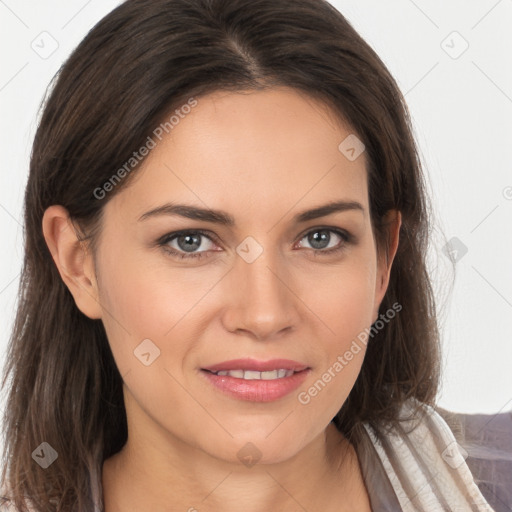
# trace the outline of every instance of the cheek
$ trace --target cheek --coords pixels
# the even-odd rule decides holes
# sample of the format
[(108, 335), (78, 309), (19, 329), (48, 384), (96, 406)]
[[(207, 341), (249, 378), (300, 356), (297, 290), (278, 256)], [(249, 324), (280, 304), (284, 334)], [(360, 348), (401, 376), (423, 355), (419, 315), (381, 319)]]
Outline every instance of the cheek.
[(177, 320), (185, 314), (191, 303), (197, 299), (198, 289), (207, 285), (191, 282), (190, 274), (184, 279), (186, 274), (182, 272), (171, 272), (165, 265), (164, 257), (156, 265), (152, 258), (140, 256), (133, 252), (125, 257), (114, 257), (113, 251), (102, 260), (102, 277), (100, 291), (102, 303), (115, 320), (138, 334), (145, 336), (150, 332), (165, 332), (170, 329)]
[(337, 266), (326, 269), (312, 277), (303, 278), (301, 288), (301, 298), (304, 302), (315, 314), (331, 334), (330, 339), (340, 348), (359, 333), (371, 324), (374, 306), (375, 292), (375, 271), (371, 258), (362, 254), (361, 257), (353, 257)]
[(105, 250), (105, 256), (101, 262), (100, 300), (104, 311), (103, 321), (112, 350), (121, 373), (125, 372), (134, 364), (134, 351), (146, 339), (150, 339), (163, 354), (172, 339), (173, 360), (179, 360), (189, 348), (186, 344), (186, 339), (194, 339), (192, 325), (198, 325), (193, 319), (201, 309), (204, 296), (218, 283), (225, 269), (218, 267), (216, 269), (204, 267), (193, 270), (170, 268), (163, 255), (156, 263), (149, 258), (138, 257), (136, 253), (129, 257), (115, 257), (116, 254), (128, 254), (128, 251), (112, 251), (108, 256)]
[(317, 342), (323, 353), (320, 364), (314, 375), (300, 391), (298, 402), (307, 408), (323, 410), (334, 416), (344, 403), (358, 376), (365, 356), (368, 330), (373, 320), (375, 282), (375, 271), (372, 265), (372, 258), (354, 258), (335, 269), (331, 269), (329, 279), (316, 277), (316, 286), (312, 286), (312, 281), (303, 290), (303, 300), (319, 319), (324, 335), (319, 336)]

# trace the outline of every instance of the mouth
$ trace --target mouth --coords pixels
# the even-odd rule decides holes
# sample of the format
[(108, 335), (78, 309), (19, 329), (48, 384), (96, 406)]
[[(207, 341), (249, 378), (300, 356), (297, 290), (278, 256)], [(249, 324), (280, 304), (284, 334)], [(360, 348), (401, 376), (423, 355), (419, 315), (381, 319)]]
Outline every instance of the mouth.
[(274, 380), (289, 377), (295, 373), (300, 373), (293, 370), (281, 369), (270, 371), (265, 371), (261, 372), (252, 370), (237, 369), (235, 370), (223, 370), (215, 372), (211, 372), (210, 370), (204, 370), (218, 376), (227, 376), (240, 379), (247, 380)]
[(225, 362), (206, 368), (202, 368), (200, 373), (206, 377), (207, 381), (224, 394), (237, 399), (258, 402), (270, 402), (286, 396), (302, 384), (312, 370), (308, 366), (295, 361), (279, 359), (264, 362), (248, 359), (240, 359)]

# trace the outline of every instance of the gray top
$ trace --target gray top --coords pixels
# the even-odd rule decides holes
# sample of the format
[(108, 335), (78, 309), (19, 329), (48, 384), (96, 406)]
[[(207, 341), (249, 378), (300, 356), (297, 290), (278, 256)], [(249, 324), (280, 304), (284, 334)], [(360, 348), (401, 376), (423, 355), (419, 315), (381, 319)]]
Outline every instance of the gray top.
[[(446, 421), (463, 454), (464, 463), (469, 470), (471, 477), (490, 509), (496, 512), (512, 512), (512, 411), (494, 415), (472, 414), (456, 414), (439, 408), (435, 409), (442, 419)], [(377, 452), (375, 442), (366, 435), (358, 447), (358, 455), (369, 496), (373, 512), (383, 512), (404, 510), (391, 483), (390, 476), (384, 467), (382, 461)], [(435, 487), (439, 476), (434, 473), (427, 478), (434, 494), (440, 491)], [(400, 462), (396, 460), (393, 462), (397, 474), (406, 479), (405, 475), (400, 475)], [(454, 509), (445, 504), (438, 510), (466, 510), (466, 508)], [(389, 434), (381, 435), (383, 445), (388, 444)], [(468, 501), (467, 510), (481, 510), (472, 504)], [(410, 492), (410, 498), (414, 502), (414, 493)], [(435, 426), (430, 425), (430, 430), (435, 432)], [(419, 505), (417, 510), (425, 510)], [(426, 466), (423, 471), (430, 471)], [(387, 446), (388, 453), (392, 450)]]

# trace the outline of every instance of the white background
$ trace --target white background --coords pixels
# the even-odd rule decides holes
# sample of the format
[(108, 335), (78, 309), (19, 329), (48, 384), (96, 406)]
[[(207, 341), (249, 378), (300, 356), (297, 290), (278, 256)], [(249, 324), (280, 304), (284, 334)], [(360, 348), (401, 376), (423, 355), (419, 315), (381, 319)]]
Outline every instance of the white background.
[[(410, 108), (435, 210), (435, 230), (429, 260), (437, 296), (443, 340), (443, 381), (439, 404), (454, 411), (494, 413), (512, 408), (512, 198), (512, 0), (451, 1), (397, 0), (383, 2), (378, 0), (337, 0), (332, 2), (377, 52), (396, 79)], [(14, 313), (23, 246), (22, 205), (32, 139), (35, 132), (38, 108), (49, 81), (73, 49), (98, 20), (120, 3), (113, 0), (32, 1), (0, 0), (0, 44), (2, 49), (0, 67), (0, 139), (1, 161), (0, 188), (0, 222), (2, 246), (0, 272), (0, 356), (3, 363)], [(468, 250), (456, 264), (455, 284), (451, 290), (451, 266), (443, 251), (443, 232), (448, 240), (456, 236)], [(57, 45), (55, 52), (42, 58), (38, 53), (50, 52)]]

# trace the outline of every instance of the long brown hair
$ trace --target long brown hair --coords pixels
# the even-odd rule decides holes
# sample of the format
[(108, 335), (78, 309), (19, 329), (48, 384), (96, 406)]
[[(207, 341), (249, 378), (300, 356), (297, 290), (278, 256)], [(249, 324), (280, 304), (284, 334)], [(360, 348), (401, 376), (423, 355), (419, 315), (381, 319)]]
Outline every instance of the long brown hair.
[[(131, 182), (137, 166), (100, 199), (95, 195), (171, 113), (185, 103), (215, 91), (259, 90), (284, 85), (321, 100), (365, 143), (371, 219), (379, 253), (386, 250), (386, 211), (397, 208), (402, 214), (399, 244), (381, 311), (387, 311), (397, 302), (402, 311), (370, 340), (362, 370), (345, 404), (333, 420), (338, 428), (350, 439), (365, 420), (373, 424), (396, 421), (399, 407), (410, 397), (432, 405), (438, 388), (439, 337), (433, 293), (425, 262), (431, 226), (424, 178), (406, 103), (394, 79), (378, 56), (336, 9), (324, 0), (127, 0), (100, 21), (87, 35), (60, 69), (47, 96), (33, 146), (24, 204), (25, 250), (17, 313), (7, 355), (2, 386), (11, 377), (4, 418), (5, 458), (2, 480), (11, 489), (14, 505), (25, 512), (23, 497), (29, 498), (36, 510), (92, 511), (91, 489), (101, 472), (102, 462), (121, 449), (127, 439), (127, 426), (120, 377), (101, 321), (88, 318), (80, 312), (53, 261), (42, 233), (42, 213), (53, 204), (65, 206), (85, 242), (94, 252), (104, 204)], [(35, 462), (32, 453), (46, 441), (59, 455), (45, 471)]]

